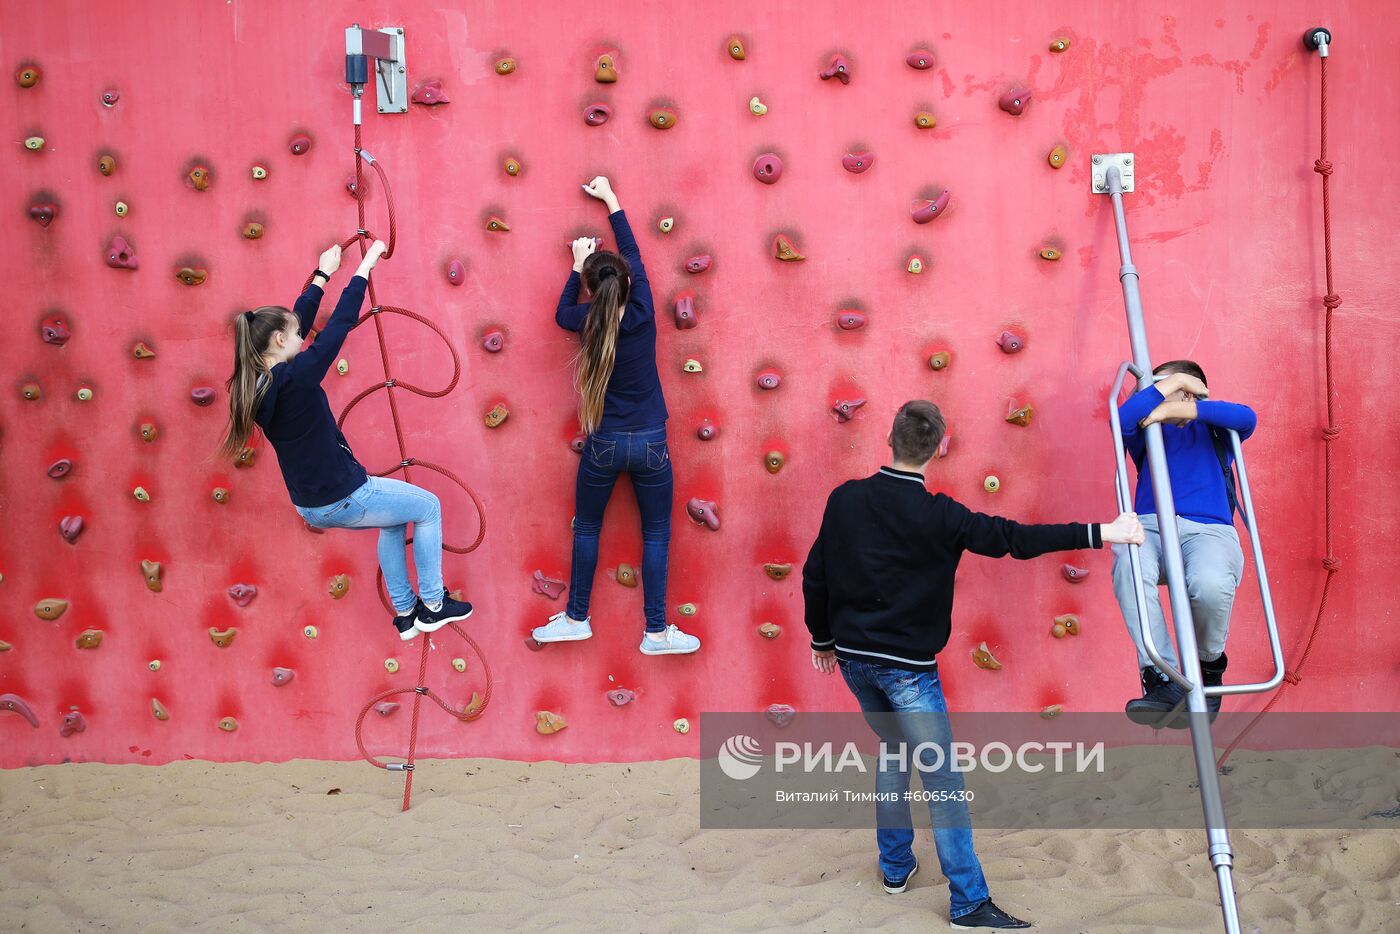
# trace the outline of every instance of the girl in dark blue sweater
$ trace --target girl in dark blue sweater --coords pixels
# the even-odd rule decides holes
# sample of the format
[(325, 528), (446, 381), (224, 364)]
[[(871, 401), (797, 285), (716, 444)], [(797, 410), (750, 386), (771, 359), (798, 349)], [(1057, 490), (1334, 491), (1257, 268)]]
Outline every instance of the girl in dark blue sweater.
[[(700, 640), (665, 622), (665, 610), (673, 478), (665, 425), (668, 416), (656, 364), (656, 327), (652, 294), (633, 233), (607, 178), (600, 176), (583, 186), (584, 192), (606, 204), (619, 252), (597, 251), (593, 238), (580, 238), (572, 244), (574, 264), (556, 309), (556, 324), (581, 336), (576, 373), (580, 424), (587, 435), (577, 475), (570, 599), (566, 609), (532, 632), (538, 642), (580, 641), (591, 637), (590, 599), (604, 512), (619, 473), (629, 473), (638, 502), (643, 540), (642, 578), (646, 627), (639, 649), (647, 655), (684, 654), (699, 650)], [(591, 300), (579, 305), (580, 286), (586, 286)]]
[[(258, 427), (273, 447), (295, 509), (314, 528), (379, 528), (379, 561), (396, 614), (394, 625), (403, 641), (470, 616), (471, 605), (445, 596), (441, 573), (441, 513), (438, 498), (430, 492), (399, 480), (367, 476), (338, 428), (321, 383), (358, 318), (371, 272), (387, 248), (376, 240), (343, 292), (328, 323), (311, 345), (303, 349), (303, 340), (314, 324), (325, 284), (340, 266), (341, 248), (335, 245), (322, 254), (311, 282), (291, 311), (282, 306), (265, 306), (236, 316), (234, 370), (229, 380), (230, 420), (218, 453), (224, 458), (238, 455)], [(420, 593), (416, 597), (408, 581), (405, 547), (408, 522), (414, 522), (414, 552)]]

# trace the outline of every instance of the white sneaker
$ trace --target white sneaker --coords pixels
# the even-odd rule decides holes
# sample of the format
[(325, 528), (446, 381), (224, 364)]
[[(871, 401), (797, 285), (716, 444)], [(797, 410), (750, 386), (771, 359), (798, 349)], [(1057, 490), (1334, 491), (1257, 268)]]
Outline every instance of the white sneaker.
[(551, 616), (547, 625), (532, 629), (532, 636), (536, 642), (543, 643), (579, 641), (591, 638), (591, 616), (580, 622), (570, 619), (564, 611)]
[(646, 655), (687, 654), (695, 652), (700, 648), (700, 640), (696, 637), (682, 632), (674, 625), (669, 625), (661, 635), (661, 639), (653, 639), (650, 634), (644, 634), (639, 650)]

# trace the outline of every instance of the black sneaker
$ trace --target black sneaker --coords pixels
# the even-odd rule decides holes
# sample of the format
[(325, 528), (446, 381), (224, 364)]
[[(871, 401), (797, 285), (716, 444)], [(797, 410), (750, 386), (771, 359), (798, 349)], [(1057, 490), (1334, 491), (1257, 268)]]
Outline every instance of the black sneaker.
[[(1202, 680), (1205, 686), (1220, 686), (1223, 682), (1223, 676), (1228, 665), (1228, 657), (1222, 652), (1218, 659), (1211, 661), (1201, 661)], [(1222, 697), (1217, 696), (1207, 696), (1206, 701), (1210, 722), (1214, 722), (1221, 708)]]
[(914, 866), (902, 879), (894, 880), (887, 877), (882, 878), (883, 886), (885, 892), (891, 894), (900, 894), (906, 891), (909, 881), (918, 872), (918, 864), (916, 858)]
[(417, 612), (416, 607), (405, 614), (396, 616), (393, 620), (393, 625), (398, 632), (401, 640), (408, 641), (414, 638), (418, 633), (415, 623)]
[[(1184, 728), (1189, 724), (1185, 709), (1186, 694), (1178, 685), (1152, 666), (1141, 669), (1143, 696), (1129, 701), (1125, 706), (1125, 714), (1135, 723), (1154, 727)], [(1178, 710), (1175, 716), (1170, 716), (1174, 710)]]
[(421, 598), (417, 602), (415, 627), (420, 632), (431, 633), (449, 624), (467, 619), (474, 611), (470, 603), (456, 600), (444, 593), (441, 606), (437, 611), (431, 610)]
[(983, 928), (1006, 929), (1026, 929), (1032, 926), (1029, 922), (1015, 918), (999, 908), (989, 897), (973, 911), (949, 922), (953, 929), (972, 929)]

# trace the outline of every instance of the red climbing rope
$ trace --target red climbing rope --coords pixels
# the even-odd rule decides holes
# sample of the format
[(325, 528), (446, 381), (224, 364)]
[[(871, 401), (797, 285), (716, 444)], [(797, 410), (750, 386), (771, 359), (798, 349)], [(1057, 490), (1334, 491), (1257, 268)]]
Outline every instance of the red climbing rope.
[(1334, 286), (1330, 199), (1330, 178), (1333, 173), (1333, 165), (1327, 158), (1327, 57), (1323, 54), (1321, 61), (1320, 96), (1321, 123), (1320, 154), (1313, 167), (1322, 180), (1323, 221), (1326, 277), (1326, 293), (1322, 300), (1325, 311), (1324, 339), (1327, 425), (1320, 434), (1324, 443), (1325, 469), (1325, 555), (1321, 563), (1326, 573), (1318, 609), (1297, 662), (1285, 671), (1285, 682), (1225, 750), (1217, 761), (1217, 768), (1225, 762), (1233, 751), (1253, 728), (1278, 702), (1287, 686), (1301, 683), (1303, 669), (1314, 647), (1325, 613), (1334, 577), (1342, 567), (1333, 550), (1333, 501), (1332, 496), (1333, 460), (1332, 445), (1342, 434), (1336, 421), (1333, 373), (1333, 334), (1334, 312), (1343, 303)]

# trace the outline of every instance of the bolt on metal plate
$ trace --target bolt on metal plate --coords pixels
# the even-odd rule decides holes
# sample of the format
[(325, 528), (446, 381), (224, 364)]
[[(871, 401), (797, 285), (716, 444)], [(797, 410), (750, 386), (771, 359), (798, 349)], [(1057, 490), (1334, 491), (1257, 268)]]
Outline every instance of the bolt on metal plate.
[(1107, 154), (1093, 154), (1091, 158), (1091, 192), (1108, 194), (1107, 173), (1111, 167), (1117, 167), (1120, 174), (1122, 192), (1130, 192), (1134, 191), (1134, 158), (1132, 153), (1111, 153)]

